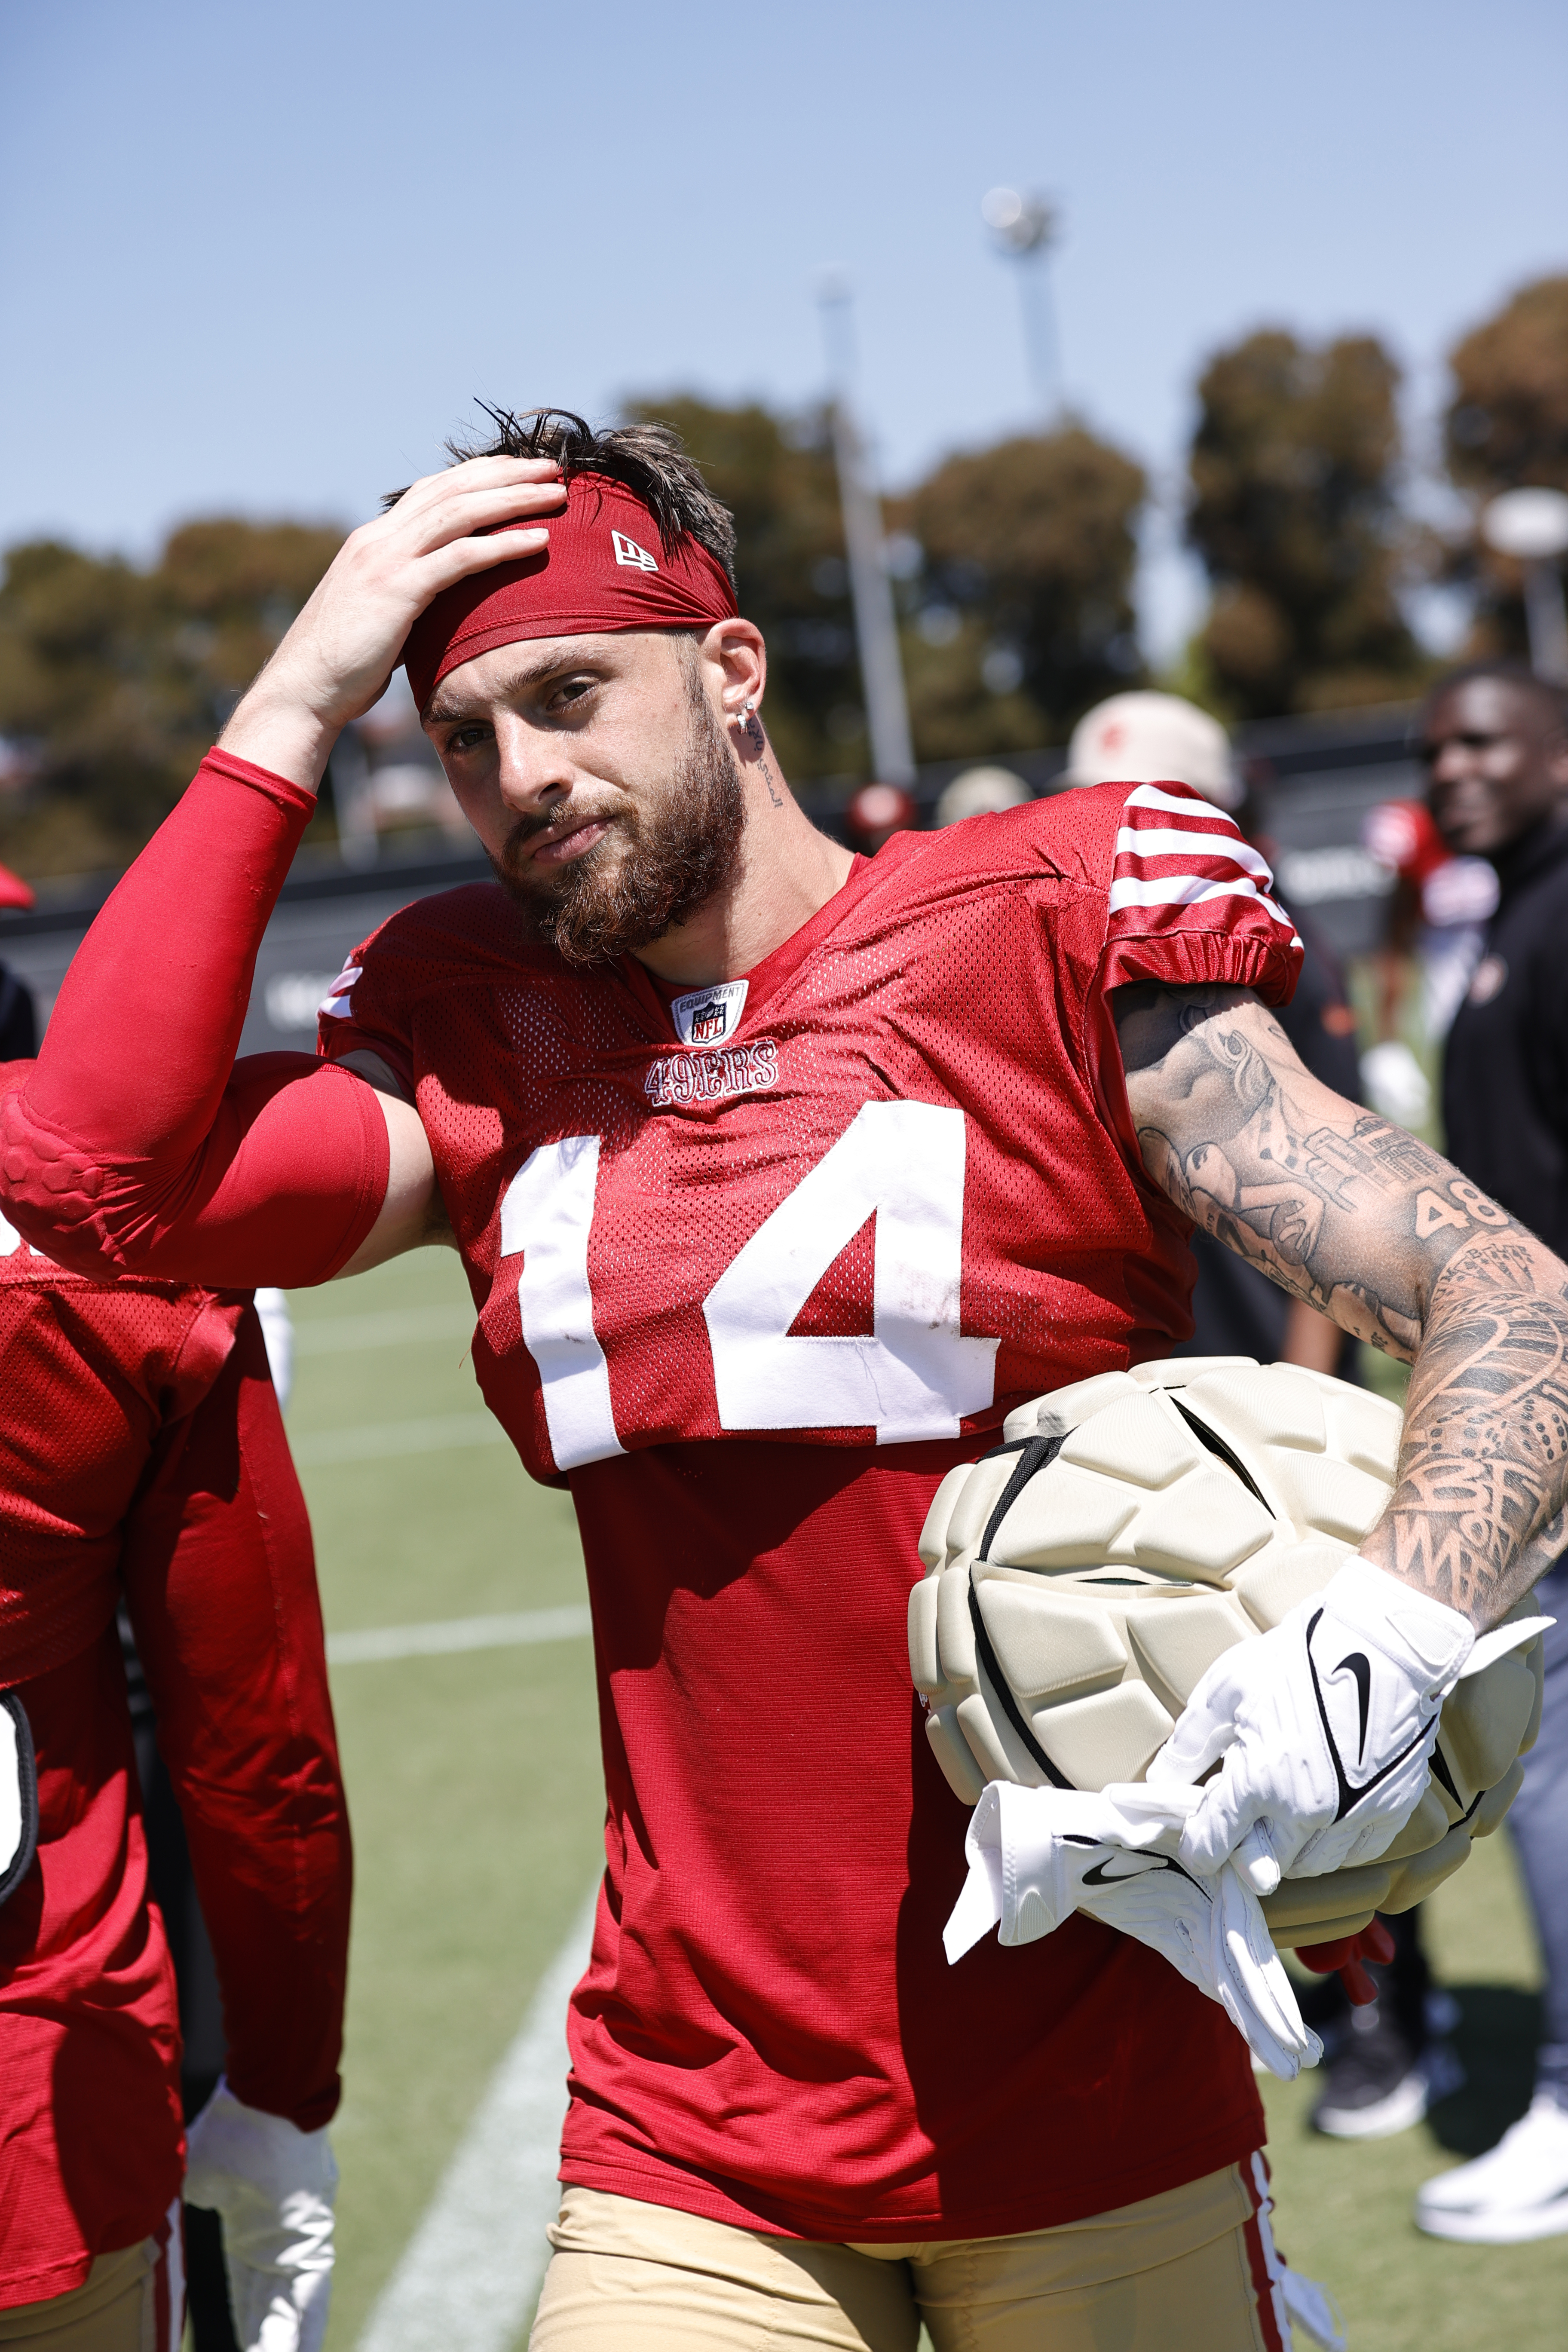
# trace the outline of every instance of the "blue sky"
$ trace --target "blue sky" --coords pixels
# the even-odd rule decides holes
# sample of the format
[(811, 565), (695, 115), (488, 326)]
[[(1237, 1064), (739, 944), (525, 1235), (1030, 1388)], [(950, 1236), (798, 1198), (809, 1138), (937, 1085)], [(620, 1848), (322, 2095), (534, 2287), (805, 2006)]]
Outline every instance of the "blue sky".
[[(547, 399), (604, 415), (624, 393), (684, 387), (795, 404), (818, 391), (824, 368), (815, 289), (824, 267), (843, 267), (857, 288), (858, 391), (888, 480), (901, 482), (942, 452), (1026, 422), (1031, 402), (1015, 288), (978, 218), (982, 193), (1001, 181), (1048, 190), (1067, 215), (1053, 285), (1070, 398), (1169, 485), (1180, 467), (1195, 372), (1215, 345), (1260, 322), (1382, 332), (1407, 368), (1416, 424), (1436, 411), (1447, 344), (1523, 279), (1568, 264), (1568, 165), (1560, 116), (1568, 76), (1568, 12), (1553, 1), (1318, 0), (1293, 11), (1224, 0), (859, 6), (816, 0), (745, 12), (686, 5), (437, 8), (426, 0), (273, 2), (58, 0), (47, 9), (11, 7), (0, 30), (0, 544), (44, 529), (144, 555), (173, 520), (214, 510), (361, 518), (382, 489), (428, 466), (480, 392), (521, 406)], [(1156, 525), (1144, 584), (1149, 633), (1167, 644), (1195, 609), (1191, 572)]]

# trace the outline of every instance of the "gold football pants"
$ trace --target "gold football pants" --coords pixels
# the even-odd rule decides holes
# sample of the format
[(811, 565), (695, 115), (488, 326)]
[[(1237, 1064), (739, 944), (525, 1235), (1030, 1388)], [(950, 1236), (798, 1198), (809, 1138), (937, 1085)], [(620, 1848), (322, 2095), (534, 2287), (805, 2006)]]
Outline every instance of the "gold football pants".
[(176, 2352), (184, 2331), (184, 2305), (176, 2239), (172, 2262), (169, 2239), (154, 2239), (96, 2258), (82, 2285), (42, 2302), (0, 2308), (0, 2345), (8, 2352), (37, 2347), (37, 2352)]
[(1284, 2352), (1289, 2341), (1268, 2221), (1266, 2172), (1259, 2158), (1081, 2222), (1016, 2236), (893, 2244), (817, 2243), (756, 2232), (678, 2210), (576, 2186), (564, 2188), (530, 2352), (784, 2352), (784, 2347), (819, 2347), (821, 2352), (914, 2352), (922, 2321), (937, 2352)]

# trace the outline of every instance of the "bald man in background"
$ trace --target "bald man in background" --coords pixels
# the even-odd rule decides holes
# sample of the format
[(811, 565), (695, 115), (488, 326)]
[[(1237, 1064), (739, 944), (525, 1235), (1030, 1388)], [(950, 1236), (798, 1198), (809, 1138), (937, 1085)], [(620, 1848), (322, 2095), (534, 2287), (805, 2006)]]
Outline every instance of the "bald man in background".
[[(1245, 836), (1272, 862), (1272, 845), (1259, 841), (1261, 813), (1236, 765), (1226, 730), (1212, 716), (1183, 698), (1149, 689), (1114, 695), (1085, 714), (1070, 740), (1066, 782), (1076, 787), (1110, 782), (1184, 782), (1234, 817)], [(1171, 1350), (1175, 1356), (1249, 1355), (1262, 1361), (1286, 1361), (1352, 1380), (1359, 1378), (1357, 1344), (1307, 1302), (1292, 1299), (1265, 1275), (1199, 1227), (1191, 1236), (1197, 1274), (1192, 1301), (1194, 1336)], [(1353, 1018), (1337, 967), (1326, 945), (1275, 880), (1273, 895), (1290, 915), (1305, 948), (1303, 966), (1292, 1001), (1273, 1013), (1307, 1069), (1331, 1089), (1352, 1101), (1363, 1100)]]

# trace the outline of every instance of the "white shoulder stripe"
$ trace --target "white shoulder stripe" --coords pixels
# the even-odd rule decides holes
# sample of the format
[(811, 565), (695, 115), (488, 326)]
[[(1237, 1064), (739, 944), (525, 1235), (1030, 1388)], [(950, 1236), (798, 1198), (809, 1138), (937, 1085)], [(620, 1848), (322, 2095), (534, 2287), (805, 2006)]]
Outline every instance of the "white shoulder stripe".
[(352, 1016), (352, 991), (363, 975), (363, 967), (351, 964), (347, 966), (334, 982), (328, 994), (317, 1009), (319, 1017), (343, 1018)]
[(1113, 881), (1109, 896), (1109, 909), (1112, 915), (1128, 907), (1189, 906), (1227, 897), (1241, 897), (1255, 899), (1273, 919), (1295, 938), (1294, 928), (1277, 904), (1250, 878), (1243, 877), (1229, 881), (1215, 881), (1211, 876), (1189, 874), (1146, 879), (1127, 877)]
[(1271, 870), (1264, 858), (1238, 836), (1197, 834), (1182, 829), (1152, 827), (1140, 829), (1124, 827), (1118, 833), (1115, 854), (1144, 858), (1166, 856), (1194, 856), (1204, 843), (1211, 844), (1215, 857), (1233, 864), (1252, 874), (1271, 881)]
[(1227, 813), (1201, 796), (1189, 797), (1162, 791), (1155, 784), (1144, 783), (1137, 786), (1128, 793), (1124, 808), (1151, 808), (1182, 816), (1195, 827), (1205, 821), (1216, 822), (1226, 835), (1237, 835), (1234, 821)]

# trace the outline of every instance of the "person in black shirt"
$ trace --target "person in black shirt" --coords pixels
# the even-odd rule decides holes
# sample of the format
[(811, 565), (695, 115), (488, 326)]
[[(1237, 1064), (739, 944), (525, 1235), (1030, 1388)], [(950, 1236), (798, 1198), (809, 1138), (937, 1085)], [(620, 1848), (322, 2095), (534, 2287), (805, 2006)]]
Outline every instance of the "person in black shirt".
[[(1488, 858), (1498, 873), (1500, 898), (1447, 1042), (1442, 1089), (1447, 1152), (1465, 1174), (1558, 1251), (1568, 1242), (1568, 696), (1518, 664), (1474, 664), (1439, 683), (1425, 710), (1421, 741), (1433, 817), (1452, 851)], [(1434, 2234), (1490, 2243), (1568, 2231), (1568, 1554), (1536, 1586), (1542, 1610), (1559, 1622), (1545, 1633), (1546, 1689), (1541, 1733), (1510, 1818), (1537, 1925), (1547, 1977), (1532, 2106), (1489, 2154), (1427, 2183), (1417, 2199), (1416, 2221)]]
[(0, 961), (0, 1062), (34, 1057), (37, 1045), (36, 1009), (30, 989), (6, 966)]
[[(8, 968), (0, 961), (0, 1061), (32, 1058), (37, 1050), (37, 1023), (31, 990)], [(36, 903), (31, 887), (4, 866), (0, 866), (0, 908), (29, 908)]]

